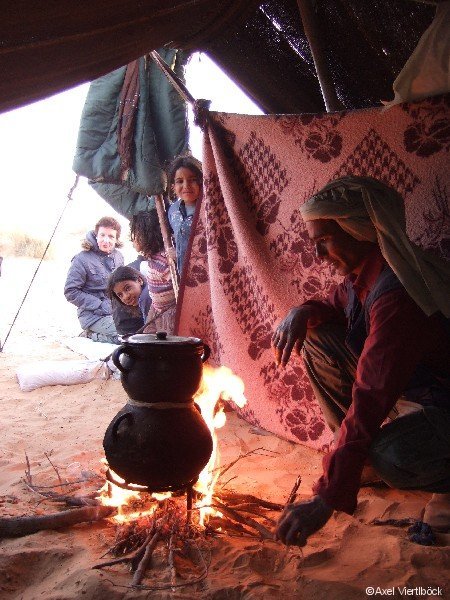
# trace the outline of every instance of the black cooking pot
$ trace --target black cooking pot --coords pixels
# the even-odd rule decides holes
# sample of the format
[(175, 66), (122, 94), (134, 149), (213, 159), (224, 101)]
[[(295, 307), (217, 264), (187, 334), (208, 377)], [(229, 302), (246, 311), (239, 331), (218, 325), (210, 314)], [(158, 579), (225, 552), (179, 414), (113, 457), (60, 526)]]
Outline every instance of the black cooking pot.
[(147, 487), (151, 491), (161, 491), (182, 489), (194, 482), (209, 460), (213, 446), (212, 438), (207, 426), (195, 404), (191, 400), (190, 404), (182, 404), (178, 407), (156, 408), (149, 404), (127, 404), (116, 416), (106, 430), (103, 443), (106, 458), (110, 468), (125, 480), (126, 484), (132, 483)]
[(135, 401), (148, 403), (157, 402), (190, 402), (200, 384), (202, 375), (202, 363), (209, 357), (210, 351), (209, 347), (198, 338), (188, 337), (169, 336), (163, 331), (155, 334), (136, 334), (122, 338), (124, 342), (112, 353), (112, 361), (120, 371), (122, 384), (129, 397)]

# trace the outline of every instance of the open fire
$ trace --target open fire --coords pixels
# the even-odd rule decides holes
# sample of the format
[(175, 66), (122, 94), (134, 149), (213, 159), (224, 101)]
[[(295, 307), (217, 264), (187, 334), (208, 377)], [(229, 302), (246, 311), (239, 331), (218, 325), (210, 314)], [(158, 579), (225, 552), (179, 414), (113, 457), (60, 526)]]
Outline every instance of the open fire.
[[(204, 365), (201, 385), (194, 398), (195, 403), (199, 406), (201, 414), (211, 433), (213, 441), (213, 448), (209, 461), (201, 472), (193, 486), (195, 499), (193, 505), (187, 507), (191, 514), (186, 515), (187, 521), (193, 521), (197, 526), (204, 527), (207, 523), (210, 515), (219, 516), (219, 512), (211, 507), (214, 490), (220, 471), (220, 455), (217, 442), (216, 430), (224, 426), (226, 422), (226, 415), (224, 410), (225, 402), (231, 401), (241, 408), (246, 404), (243, 381), (238, 377), (227, 367), (214, 368), (208, 365)], [(109, 469), (109, 479), (100, 491), (98, 498), (104, 506), (117, 507), (117, 514), (112, 517), (117, 523), (128, 523), (134, 520), (152, 516), (165, 499), (174, 497), (174, 492), (148, 493), (147, 487), (136, 484), (128, 483), (124, 489), (125, 480)], [(106, 459), (101, 460), (106, 465)], [(117, 481), (117, 486), (112, 481)]]
[[(224, 408), (228, 400), (242, 408), (246, 402), (243, 382), (226, 367), (214, 368), (201, 363), (208, 357), (199, 340), (187, 338), (182, 348), (171, 346), (166, 369), (173, 377), (173, 355), (179, 350), (180, 365), (194, 354), (198, 379), (191, 378), (189, 398), (184, 387), (172, 383), (172, 394), (164, 395), (164, 385), (155, 394), (151, 388), (144, 398), (133, 399), (121, 410), (110, 425), (112, 440), (126, 439), (137, 425), (144, 442), (134, 453), (134, 442), (124, 445), (127, 454), (134, 458), (139, 481), (114, 472), (109, 461), (104, 466), (107, 481), (99, 492), (97, 476), (94, 491), (80, 495), (75, 493), (84, 485), (83, 481), (62, 481), (56, 467), (49, 461), (57, 474), (59, 483), (54, 486), (39, 486), (33, 481), (28, 456), (24, 482), (30, 490), (48, 500), (69, 506), (70, 510), (43, 516), (3, 519), (0, 528), (6, 536), (26, 535), (44, 529), (51, 529), (108, 518), (115, 523), (115, 539), (111, 541), (112, 527), (107, 530), (109, 548), (103, 557), (109, 554), (112, 558), (92, 567), (101, 569), (125, 563), (133, 574), (131, 584), (122, 587), (144, 589), (170, 589), (197, 583), (208, 575), (208, 555), (211, 551), (213, 539), (225, 535), (245, 536), (254, 540), (272, 540), (275, 521), (270, 513), (282, 511), (285, 507), (253, 496), (227, 490), (222, 477), (238, 460), (252, 454), (268, 455), (264, 448), (258, 448), (238, 457), (226, 466), (219, 466), (220, 459), (216, 431), (226, 423)], [(201, 432), (199, 445), (207, 439), (207, 454), (203, 451), (201, 462), (195, 446), (197, 430)], [(156, 465), (154, 473), (148, 476), (140, 461)], [(143, 579), (150, 564), (156, 567), (144, 586)], [(162, 483), (156, 491), (148, 482), (156, 481), (170, 482), (165, 489)], [(130, 377), (127, 384), (133, 394), (139, 386)], [(152, 436), (159, 442), (166, 440), (173, 454), (163, 445), (155, 445)], [(192, 470), (188, 460), (194, 455), (197, 470)], [(288, 501), (294, 501), (299, 480)], [(159, 427), (162, 422), (167, 429), (161, 434)], [(191, 422), (198, 427), (184, 431)], [(142, 366), (140, 377), (143, 381), (145, 370)], [(166, 465), (174, 465), (175, 475)], [(144, 348), (146, 355), (154, 348)], [(135, 373), (125, 369), (125, 376)], [(134, 356), (130, 350), (130, 359), (138, 361)], [(145, 439), (150, 431), (150, 443)], [(49, 489), (61, 487), (61, 492)], [(189, 347), (193, 342), (195, 352)], [(186, 477), (183, 469), (189, 470)]]
[[(200, 546), (211, 516), (222, 518), (222, 513), (214, 505), (213, 494), (220, 472), (220, 458), (216, 430), (226, 424), (225, 402), (232, 401), (241, 408), (246, 404), (243, 382), (226, 367), (214, 368), (204, 365), (201, 384), (193, 399), (209, 429), (212, 439), (212, 451), (208, 462), (192, 485), (183, 490), (160, 493), (151, 492), (145, 487), (128, 482), (108, 468), (108, 480), (100, 491), (98, 498), (103, 505), (117, 508), (117, 513), (111, 517), (121, 528), (111, 553), (119, 558), (97, 565), (93, 568), (101, 568), (123, 562), (129, 563), (133, 572), (132, 587), (140, 586), (151, 557), (159, 541), (163, 542), (167, 549), (168, 556), (167, 560), (172, 576), (172, 587), (176, 586), (176, 573), (179, 569), (180, 556), (191, 557), (191, 582), (199, 581), (207, 574), (207, 567)], [(214, 531), (221, 532), (220, 526)], [(124, 559), (119, 554), (127, 554)]]

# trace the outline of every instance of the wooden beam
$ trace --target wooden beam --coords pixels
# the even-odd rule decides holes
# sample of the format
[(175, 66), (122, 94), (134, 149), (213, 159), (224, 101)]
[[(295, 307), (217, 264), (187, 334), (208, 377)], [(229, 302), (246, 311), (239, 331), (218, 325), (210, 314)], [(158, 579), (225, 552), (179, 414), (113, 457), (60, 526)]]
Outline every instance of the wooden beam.
[(345, 108), (337, 96), (328, 66), (321, 41), (319, 26), (315, 14), (313, 4), (311, 0), (297, 0), (299, 10), (305, 34), (308, 40), (311, 50), (322, 94), (327, 112), (337, 111), (345, 109)]

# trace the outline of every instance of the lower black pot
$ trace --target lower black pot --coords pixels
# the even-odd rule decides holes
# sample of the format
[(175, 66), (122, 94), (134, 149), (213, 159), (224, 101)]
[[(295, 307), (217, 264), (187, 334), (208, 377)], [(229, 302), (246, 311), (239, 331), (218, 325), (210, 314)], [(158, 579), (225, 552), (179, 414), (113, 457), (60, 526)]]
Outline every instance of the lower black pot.
[(183, 488), (195, 481), (211, 456), (213, 445), (212, 438), (208, 428), (200, 413), (194, 404), (171, 408), (156, 408), (149, 404), (139, 405), (127, 404), (116, 416), (107, 428), (103, 443), (106, 458), (110, 468), (128, 484), (132, 483), (147, 487), (151, 491), (175, 490)]

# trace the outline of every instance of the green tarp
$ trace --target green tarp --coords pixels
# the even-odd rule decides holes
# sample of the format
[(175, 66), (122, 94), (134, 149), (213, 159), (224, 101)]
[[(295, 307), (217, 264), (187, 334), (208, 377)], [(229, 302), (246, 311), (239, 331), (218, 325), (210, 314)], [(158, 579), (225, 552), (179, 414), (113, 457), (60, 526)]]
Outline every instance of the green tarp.
[[(121, 180), (121, 158), (118, 151), (119, 102), (127, 66), (118, 69), (92, 82), (89, 89), (82, 114), (73, 169), (77, 174), (87, 177), (91, 186), (118, 212), (127, 218), (149, 206), (148, 196), (163, 192), (165, 185), (162, 167), (175, 156), (187, 150), (188, 146), (187, 106), (165, 76), (152, 60), (141, 58), (139, 62), (139, 94), (134, 135), (132, 141), (132, 165), (127, 174), (126, 181)], [(187, 53), (173, 49), (159, 49), (159, 54), (184, 81), (184, 70), (188, 57)]]

